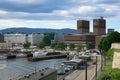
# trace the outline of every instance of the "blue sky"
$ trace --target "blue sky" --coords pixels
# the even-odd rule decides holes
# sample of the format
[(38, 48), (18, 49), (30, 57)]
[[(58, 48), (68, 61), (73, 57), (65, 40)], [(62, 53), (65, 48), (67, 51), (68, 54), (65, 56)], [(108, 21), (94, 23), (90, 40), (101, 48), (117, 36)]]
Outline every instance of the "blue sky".
[(91, 24), (90, 26), (91, 30), (91, 32), (93, 27), (92, 24), (93, 19), (100, 18), (100, 16), (103, 16), (107, 21), (107, 25), (106, 23), (107, 28), (113, 28), (118, 31), (120, 31), (120, 0), (0, 0), (0, 29), (2, 29), (14, 27), (20, 27), (39, 28), (55, 28), (53, 29), (69, 28), (76, 29), (76, 20), (80, 19), (81, 20), (89, 20)]

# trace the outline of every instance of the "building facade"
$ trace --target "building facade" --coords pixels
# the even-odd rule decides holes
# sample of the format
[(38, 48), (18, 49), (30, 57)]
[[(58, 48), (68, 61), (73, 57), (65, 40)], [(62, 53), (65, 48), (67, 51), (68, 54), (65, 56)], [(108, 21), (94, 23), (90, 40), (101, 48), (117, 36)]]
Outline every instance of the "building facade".
[(44, 35), (43, 34), (39, 34), (35, 33), (37, 34), (4, 34), (4, 39), (6, 42), (9, 41), (12, 43), (12, 46), (21, 46), (28, 41), (29, 43), (30, 41), (31, 45), (35, 45), (42, 40), (42, 39)]
[(94, 46), (95, 45), (96, 49), (97, 48), (96, 45), (97, 47), (100, 41), (104, 34), (105, 36), (106, 32), (106, 20), (101, 17), (100, 19), (93, 19), (93, 32), (89, 32), (89, 21), (83, 20), (77, 20), (77, 34), (65, 35), (64, 38), (64, 42), (68, 44), (70, 43), (79, 44), (86, 45), (87, 42), (91, 42)]
[(80, 34), (89, 33), (89, 21), (85, 20), (77, 20), (77, 33)]
[(0, 35), (0, 42), (4, 42), (4, 36), (1, 32)]
[(44, 34), (34, 33), (33, 34), (29, 34), (27, 37), (27, 41), (31, 43), (31, 45), (37, 45), (38, 42), (41, 42), (44, 36)]
[(88, 42), (92, 42), (90, 43), (96, 44), (94, 43), (95, 41), (95, 36), (91, 34), (77, 34), (75, 35), (65, 35), (64, 38), (64, 42), (68, 44), (71, 43), (78, 44), (82, 44), (84, 45)]
[(54, 39), (55, 44), (57, 42), (64, 42), (64, 34), (55, 34)]
[(113, 30), (115, 29), (108, 29), (107, 33), (108, 31), (108, 34), (115, 31)]
[(93, 22), (93, 31), (94, 35), (98, 35), (96, 36), (101, 35), (105, 35), (106, 33), (106, 20), (102, 18), (100, 19), (94, 19)]
[(6, 42), (9, 41), (11, 42), (13, 46), (18, 46), (22, 45), (27, 41), (26, 34), (4, 34), (4, 39)]

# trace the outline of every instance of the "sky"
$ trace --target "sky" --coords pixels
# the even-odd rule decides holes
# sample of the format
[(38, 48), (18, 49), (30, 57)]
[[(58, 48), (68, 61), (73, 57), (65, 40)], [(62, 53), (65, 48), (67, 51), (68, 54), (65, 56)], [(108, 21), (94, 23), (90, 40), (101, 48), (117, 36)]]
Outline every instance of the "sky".
[(14, 27), (19, 27), (38, 28), (50, 28), (57, 29), (66, 28), (77, 29), (77, 26), (76, 21), (79, 20), (89, 20), (90, 22), (90, 28), (91, 32), (93, 28), (93, 23), (92, 25), (93, 19), (97, 19), (101, 17), (99, 16), (103, 16), (106, 21), (106, 25), (107, 29), (109, 28), (113, 28), (117, 31), (120, 31), (120, 0), (0, 0), (0, 30), (2, 29)]

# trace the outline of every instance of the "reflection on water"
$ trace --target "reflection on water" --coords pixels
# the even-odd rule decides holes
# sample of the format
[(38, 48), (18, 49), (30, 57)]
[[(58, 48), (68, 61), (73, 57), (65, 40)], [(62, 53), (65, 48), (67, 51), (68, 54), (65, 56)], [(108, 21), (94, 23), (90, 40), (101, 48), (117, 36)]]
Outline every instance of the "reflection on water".
[(20, 75), (26, 74), (26, 73), (34, 71), (36, 69), (42, 69), (46, 67), (55, 68), (60, 66), (61, 64), (65, 59), (56, 59), (44, 60), (36, 62), (30, 62), (26, 60), (28, 59), (24, 58), (19, 59), (21, 58), (17, 59), (7, 60), (1, 60), (0, 63), (0, 80), (9, 80), (9, 78), (12, 78), (17, 76)]

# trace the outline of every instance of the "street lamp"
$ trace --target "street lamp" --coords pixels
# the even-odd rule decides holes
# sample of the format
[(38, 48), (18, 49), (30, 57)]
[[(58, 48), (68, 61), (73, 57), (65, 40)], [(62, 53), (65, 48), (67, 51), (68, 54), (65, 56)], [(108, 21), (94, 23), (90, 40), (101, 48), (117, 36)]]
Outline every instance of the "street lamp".
[(95, 73), (97, 79), (97, 55), (96, 57), (96, 71), (95, 69), (96, 73), (96, 75)]
[(85, 62), (85, 80), (87, 80), (87, 61), (86, 57), (84, 58)]

